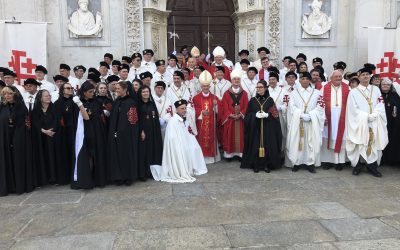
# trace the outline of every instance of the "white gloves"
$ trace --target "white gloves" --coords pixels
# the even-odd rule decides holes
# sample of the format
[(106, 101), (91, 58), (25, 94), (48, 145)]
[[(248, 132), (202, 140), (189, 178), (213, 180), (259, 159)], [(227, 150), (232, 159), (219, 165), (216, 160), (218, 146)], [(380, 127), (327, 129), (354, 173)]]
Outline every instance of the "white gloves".
[(368, 115), (368, 121), (371, 122), (375, 121), (377, 119), (378, 115), (377, 113), (372, 113)]
[(266, 118), (270, 115), (268, 113), (262, 112), (260, 112), (260, 111), (256, 113), (256, 117), (260, 119)]
[(110, 116), (110, 112), (107, 110), (103, 110), (103, 112), (108, 118)]
[(79, 96), (74, 96), (73, 99), (72, 99), (75, 104), (79, 107), (81, 107), (83, 104), (80, 100)]
[(160, 126), (163, 127), (165, 125), (166, 121), (164, 119), (160, 118), (159, 117)]
[(305, 122), (309, 122), (311, 120), (311, 116), (310, 115), (306, 113), (302, 113), (300, 116), (303, 121)]

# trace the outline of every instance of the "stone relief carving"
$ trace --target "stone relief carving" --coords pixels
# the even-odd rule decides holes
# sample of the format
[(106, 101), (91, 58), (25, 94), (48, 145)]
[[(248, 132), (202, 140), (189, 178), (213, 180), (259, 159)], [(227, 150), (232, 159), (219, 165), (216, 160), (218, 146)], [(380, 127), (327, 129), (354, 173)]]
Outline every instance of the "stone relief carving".
[(126, 3), (126, 9), (127, 15), (126, 13), (127, 27), (127, 45), (128, 53), (132, 54), (141, 50), (142, 21), (141, 10), (142, 12), (141, 5), (141, 0), (127, 0)]
[(152, 31), (152, 46), (154, 53), (154, 58), (159, 58), (159, 50), (160, 44), (159, 33), (160, 33), (159, 29), (153, 28)]
[(74, 11), (69, 19), (68, 25), (68, 29), (70, 33), (70, 37), (74, 38), (87, 37), (100, 37), (103, 35), (101, 34), (103, 27), (102, 18), (102, 14), (99, 12), (96, 13), (96, 19), (93, 14), (89, 9), (89, 0), (78, 0), (78, 10)]
[[(250, 53), (251, 54), (249, 55), (255, 54), (254, 53), (255, 49), (255, 45), (254, 43), (256, 39), (255, 36), (255, 30), (253, 29), (247, 31), (247, 47)], [(250, 57), (250, 59), (252, 59), (254, 58), (251, 58), (251, 56)]]
[(281, 0), (267, 0), (266, 5), (268, 9), (266, 20), (266, 31), (268, 39), (267, 38), (268, 47), (270, 51), (270, 60), (277, 66), (280, 58), (280, 40), (281, 33), (280, 35), (281, 16), (280, 18), (281, 12)]
[(310, 7), (311, 7), (312, 11), (310, 14), (303, 14), (303, 18), (301, 26), (303, 30), (302, 34), (302, 38), (329, 38), (329, 32), (332, 26), (332, 18), (322, 11), (321, 10), (323, 2), (318, 0), (313, 0)]

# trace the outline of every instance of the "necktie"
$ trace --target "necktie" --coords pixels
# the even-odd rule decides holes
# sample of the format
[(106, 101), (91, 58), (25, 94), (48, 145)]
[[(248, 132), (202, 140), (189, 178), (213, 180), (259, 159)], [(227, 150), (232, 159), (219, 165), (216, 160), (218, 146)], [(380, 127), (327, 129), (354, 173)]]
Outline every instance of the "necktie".
[(161, 75), (160, 79), (163, 80), (163, 75)]
[(137, 70), (135, 69), (134, 68), (135, 72), (135, 79), (137, 79)]
[(33, 101), (33, 96), (29, 96), (29, 112), (32, 111), (32, 105), (33, 107), (32, 99)]

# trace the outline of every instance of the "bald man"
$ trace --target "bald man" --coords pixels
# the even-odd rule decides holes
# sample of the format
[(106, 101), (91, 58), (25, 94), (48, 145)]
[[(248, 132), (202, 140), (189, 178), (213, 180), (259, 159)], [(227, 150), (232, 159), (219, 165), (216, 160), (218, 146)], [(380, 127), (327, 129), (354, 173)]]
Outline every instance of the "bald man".
[(327, 169), (334, 167), (338, 171), (342, 170), (345, 163), (346, 157), (345, 142), (346, 138), (345, 133), (345, 118), (346, 114), (347, 100), (350, 90), (349, 86), (343, 82), (342, 75), (342, 71), (336, 70), (331, 73), (330, 80), (321, 90), (321, 91), (325, 101), (325, 112), (326, 118), (323, 133), (323, 143), (321, 151), (321, 156), (322, 168)]

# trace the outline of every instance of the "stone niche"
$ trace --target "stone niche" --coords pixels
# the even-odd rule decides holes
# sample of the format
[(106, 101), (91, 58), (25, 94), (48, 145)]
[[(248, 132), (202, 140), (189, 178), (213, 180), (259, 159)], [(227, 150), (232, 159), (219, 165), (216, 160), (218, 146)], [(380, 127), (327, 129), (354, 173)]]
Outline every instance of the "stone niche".
[[(337, 1), (333, 0), (300, 0), (295, 2), (297, 2), (295, 18), (296, 22), (295, 23), (296, 35), (295, 46), (336, 46), (337, 18)], [(318, 11), (317, 17), (314, 17), (314, 8), (317, 14)]]
[(65, 0), (60, 2), (60, 25), (62, 46), (76, 46), (83, 47), (110, 46), (110, 27), (109, 0), (88, 0), (87, 11), (84, 16), (79, 14), (80, 10), (86, 6), (79, 6), (78, 0)]

